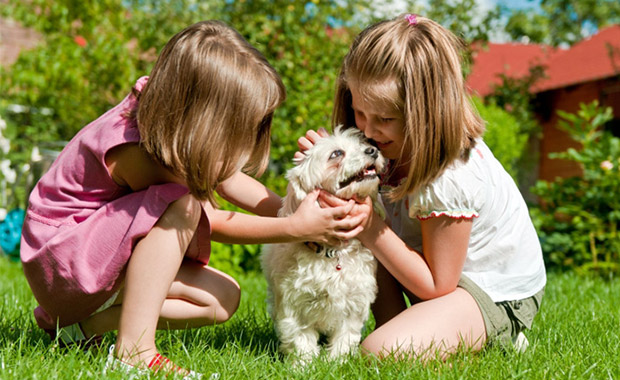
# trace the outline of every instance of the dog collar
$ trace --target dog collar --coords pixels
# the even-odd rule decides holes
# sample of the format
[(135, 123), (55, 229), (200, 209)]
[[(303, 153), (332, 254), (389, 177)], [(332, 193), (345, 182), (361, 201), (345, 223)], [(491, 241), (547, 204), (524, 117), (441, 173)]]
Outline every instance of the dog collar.
[(329, 258), (331, 258), (335, 257), (335, 254), (336, 250), (332, 248), (327, 247), (321, 244), (314, 242), (304, 242), (305, 245), (310, 249), (314, 251), (317, 255), (322, 256)]
[[(322, 256), (328, 258), (335, 258), (336, 249), (330, 248), (315, 242), (304, 242), (305, 245), (310, 249), (314, 251), (317, 255)], [(336, 270), (341, 271), (342, 267), (340, 263), (340, 259), (338, 256), (338, 262), (336, 266)]]

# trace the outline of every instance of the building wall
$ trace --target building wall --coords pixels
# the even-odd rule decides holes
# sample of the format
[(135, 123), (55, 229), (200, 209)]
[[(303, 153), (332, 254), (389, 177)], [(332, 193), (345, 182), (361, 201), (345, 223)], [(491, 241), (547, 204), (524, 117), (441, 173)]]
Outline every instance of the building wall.
[(539, 179), (551, 181), (558, 177), (567, 177), (581, 175), (582, 171), (576, 163), (566, 160), (552, 159), (548, 158), (549, 153), (564, 151), (570, 147), (578, 148), (578, 144), (571, 139), (568, 134), (557, 128), (560, 118), (557, 114), (557, 110), (573, 113), (578, 111), (580, 103), (590, 103), (597, 98), (602, 106), (611, 106), (614, 111), (615, 118), (620, 120), (620, 80), (613, 78), (605, 80), (601, 80), (545, 92), (538, 96), (539, 106), (537, 112), (543, 128), (543, 137), (540, 143)]
[(11, 20), (3, 19), (0, 18), (0, 66), (7, 66), (15, 62), (21, 50), (31, 48), (33, 47), (41, 40), (39, 35), (34, 31), (23, 27)]

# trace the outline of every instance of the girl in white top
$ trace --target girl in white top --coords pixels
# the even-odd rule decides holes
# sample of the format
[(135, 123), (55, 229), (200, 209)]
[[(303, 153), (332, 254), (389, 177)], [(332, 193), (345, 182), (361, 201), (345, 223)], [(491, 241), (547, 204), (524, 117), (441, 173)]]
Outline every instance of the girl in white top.
[[(381, 265), (378, 272), (379, 293), (373, 308), (377, 328), (362, 343), (364, 351), (380, 356), (394, 353), (398, 357), (434, 357), (436, 353), (444, 356), (461, 346), (476, 350), (481, 349), (487, 341), (509, 341), (530, 326), (539, 306), (546, 280), (541, 248), (526, 205), (514, 182), (481, 139), (485, 125), (467, 98), (460, 62), (462, 41), (434, 21), (417, 15), (406, 15), (370, 26), (357, 37), (344, 61), (337, 90), (333, 123), (357, 127), (378, 146), (391, 165), (382, 194), (387, 213), (387, 221), (373, 213), (358, 238), (371, 249)], [(311, 130), (299, 142), (301, 150), (307, 149), (321, 135)], [(323, 192), (319, 198), (323, 206), (341, 205), (343, 201)], [(406, 306), (402, 291), (410, 298), (411, 306)]]

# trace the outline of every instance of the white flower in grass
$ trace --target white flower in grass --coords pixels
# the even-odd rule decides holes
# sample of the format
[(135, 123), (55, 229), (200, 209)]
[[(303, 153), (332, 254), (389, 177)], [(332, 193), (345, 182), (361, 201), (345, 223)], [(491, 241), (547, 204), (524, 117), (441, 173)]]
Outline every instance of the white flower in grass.
[(600, 163), (600, 167), (604, 170), (609, 170), (613, 169), (614, 166), (612, 162), (608, 160), (606, 160)]
[(29, 111), (29, 107), (17, 104), (9, 104), (6, 109), (14, 113), (25, 113)]
[(44, 107), (42, 108), (40, 108), (39, 111), (42, 115), (46, 115), (46, 116), (54, 114), (53, 113), (53, 109)]
[(17, 174), (15, 170), (10, 167), (11, 162), (7, 159), (0, 161), (0, 172), (3, 176), (6, 181), (6, 182), (11, 184), (15, 182), (16, 180)]
[(2, 135), (2, 131), (6, 129), (7, 125), (6, 121), (4, 119), (0, 118), (0, 151), (1, 151), (5, 154), (7, 154), (10, 148), (10, 140), (6, 138)]
[(10, 140), (0, 135), (0, 151), (2, 151), (2, 153), (6, 154), (9, 152), (10, 148)]
[(6, 209), (4, 208), (0, 208), (0, 221), (4, 221), (6, 218), (7, 214), (8, 214)]
[(31, 162), (38, 162), (42, 160), (43, 159), (42, 155), (41, 155), (38, 147), (36, 146), (32, 149), (31, 156)]

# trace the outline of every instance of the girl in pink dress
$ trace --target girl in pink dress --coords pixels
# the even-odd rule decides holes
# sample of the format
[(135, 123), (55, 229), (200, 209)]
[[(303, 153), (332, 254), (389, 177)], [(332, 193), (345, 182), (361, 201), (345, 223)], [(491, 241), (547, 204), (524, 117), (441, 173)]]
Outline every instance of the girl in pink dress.
[[(118, 338), (108, 360), (112, 367), (175, 370), (194, 376), (193, 372), (178, 368), (159, 355), (155, 345), (156, 328), (188, 328), (225, 322), (236, 311), (240, 297), (239, 285), (229, 276), (208, 266), (211, 240), (235, 243), (258, 243), (282, 241), (319, 241), (329, 243), (356, 236), (366, 215), (357, 211), (349, 216), (354, 204), (334, 209), (322, 209), (316, 205), (317, 192), (311, 193), (297, 213), (287, 218), (275, 218), (281, 199), (244, 172), (262, 173), (268, 160), (272, 114), (285, 97), (284, 86), (275, 71), (260, 53), (231, 28), (218, 21), (206, 21), (190, 26), (173, 37), (164, 48), (149, 77), (140, 78), (129, 95), (118, 105), (82, 129), (68, 144), (31, 194), (21, 242), (21, 257), (25, 274), (39, 304), (34, 313), (40, 327), (52, 332), (70, 330), (85, 339), (118, 329)], [(216, 209), (214, 190), (230, 202), (257, 215), (230, 212)]]

